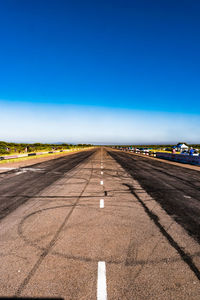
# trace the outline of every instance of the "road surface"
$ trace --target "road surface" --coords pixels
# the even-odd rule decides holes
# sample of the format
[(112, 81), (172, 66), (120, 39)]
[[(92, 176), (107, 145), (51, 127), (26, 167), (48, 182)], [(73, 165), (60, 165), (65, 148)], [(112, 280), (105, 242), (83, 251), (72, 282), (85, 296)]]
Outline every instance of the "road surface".
[(100, 300), (111, 299), (147, 300), (164, 299), (199, 299), (200, 291), (200, 249), (199, 245), (200, 201), (200, 172), (137, 156), (106, 148), (99, 148), (73, 154), (52, 160), (0, 174), (0, 289), (0, 297), (17, 297), (79, 299), (96, 299)]

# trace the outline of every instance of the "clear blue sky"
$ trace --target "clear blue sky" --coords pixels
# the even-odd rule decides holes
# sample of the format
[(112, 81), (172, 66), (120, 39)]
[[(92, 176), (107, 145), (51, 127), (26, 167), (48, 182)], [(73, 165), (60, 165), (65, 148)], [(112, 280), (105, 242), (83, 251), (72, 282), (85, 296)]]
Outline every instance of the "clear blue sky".
[[(135, 1), (121, 0), (92, 1), (60, 0), (48, 1), (36, 0), (0, 0), (0, 104), (4, 113), (3, 119), (4, 123), (0, 125), (0, 139), (21, 140), (55, 141), (59, 140), (77, 142), (81, 140), (86, 142), (119, 142), (136, 143), (140, 141), (159, 142), (164, 138), (166, 142), (175, 141), (182, 138), (192, 142), (199, 142), (197, 128), (200, 115), (200, 2), (195, 0), (188, 1), (182, 0), (144, 0)], [(155, 121), (157, 115), (157, 122), (155, 126), (158, 133), (149, 140), (149, 132), (142, 132), (142, 136), (139, 140), (136, 133), (139, 127), (134, 130), (132, 121), (136, 119), (144, 124), (146, 113), (149, 124)], [(70, 110), (71, 130), (72, 136), (61, 127), (59, 136), (47, 134), (54, 122), (62, 117), (64, 123), (66, 110), (66, 117)], [(32, 122), (42, 123), (44, 127), (49, 127), (42, 133), (36, 131), (30, 124), (24, 123), (24, 131), (28, 124), (29, 134), (17, 129), (17, 124), (23, 127), (23, 118), (29, 114)], [(95, 127), (95, 120), (101, 112), (101, 122), (110, 133), (110, 137), (91, 130)], [(125, 139), (126, 134), (122, 131), (113, 141), (112, 136), (116, 130), (116, 126), (122, 129), (126, 120), (133, 130)], [(173, 123), (177, 128), (180, 117), (184, 124), (176, 134), (169, 131), (169, 124)], [(183, 134), (186, 122), (193, 123), (193, 136)], [(16, 129), (13, 132), (5, 130), (5, 122)], [(163, 116), (165, 120), (165, 125), (159, 134), (159, 127)], [(79, 126), (72, 126), (76, 119), (82, 127), (79, 135)], [(109, 127), (104, 119), (104, 115), (110, 115)], [(85, 117), (89, 121), (89, 126), (84, 127)], [(75, 117), (78, 111), (79, 120)], [(55, 114), (52, 120), (52, 110)]]

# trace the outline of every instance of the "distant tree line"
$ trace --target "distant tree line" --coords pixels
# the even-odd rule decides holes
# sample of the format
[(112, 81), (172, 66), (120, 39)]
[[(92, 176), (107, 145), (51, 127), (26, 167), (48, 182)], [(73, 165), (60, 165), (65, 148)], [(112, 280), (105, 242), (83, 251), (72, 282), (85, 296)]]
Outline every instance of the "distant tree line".
[(76, 145), (64, 143), (59, 144), (37, 143), (31, 143), (33, 144), (25, 143), (13, 143), (2, 141), (0, 141), (0, 153), (1, 155), (4, 154), (19, 153), (32, 152), (56, 150), (60, 150), (77, 148), (83, 148), (93, 146), (90, 144), (80, 144)]

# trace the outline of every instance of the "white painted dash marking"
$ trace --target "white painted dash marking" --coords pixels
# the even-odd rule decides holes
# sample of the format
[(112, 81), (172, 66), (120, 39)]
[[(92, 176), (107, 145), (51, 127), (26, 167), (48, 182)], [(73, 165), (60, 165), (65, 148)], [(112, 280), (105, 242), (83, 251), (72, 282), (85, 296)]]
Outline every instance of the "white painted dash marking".
[(100, 208), (104, 208), (104, 199), (100, 199)]
[(192, 197), (190, 196), (184, 195), (184, 198), (186, 198), (190, 199)]
[(101, 175), (103, 175), (103, 171), (101, 171)]
[(98, 264), (98, 270), (97, 287), (97, 300), (107, 300), (107, 294), (106, 277), (106, 267), (105, 262), (101, 261), (99, 261)]
[(103, 180), (102, 181), (101, 179), (100, 184), (103, 185)]
[(103, 169), (103, 166), (101, 164), (101, 169)]

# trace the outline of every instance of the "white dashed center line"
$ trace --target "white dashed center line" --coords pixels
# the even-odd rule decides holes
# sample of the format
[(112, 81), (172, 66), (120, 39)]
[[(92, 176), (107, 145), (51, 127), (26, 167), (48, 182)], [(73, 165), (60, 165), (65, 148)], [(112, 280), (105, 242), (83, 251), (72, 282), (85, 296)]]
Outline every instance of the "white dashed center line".
[(101, 175), (103, 175), (103, 171), (101, 171)]
[(102, 181), (101, 179), (100, 184), (103, 185), (103, 180)]
[(98, 263), (98, 270), (97, 287), (97, 300), (107, 300), (107, 295), (106, 278), (106, 267), (105, 262), (101, 261), (99, 262)]
[(100, 208), (104, 208), (104, 199), (100, 199)]
[(101, 169), (103, 169), (103, 166), (101, 164)]

